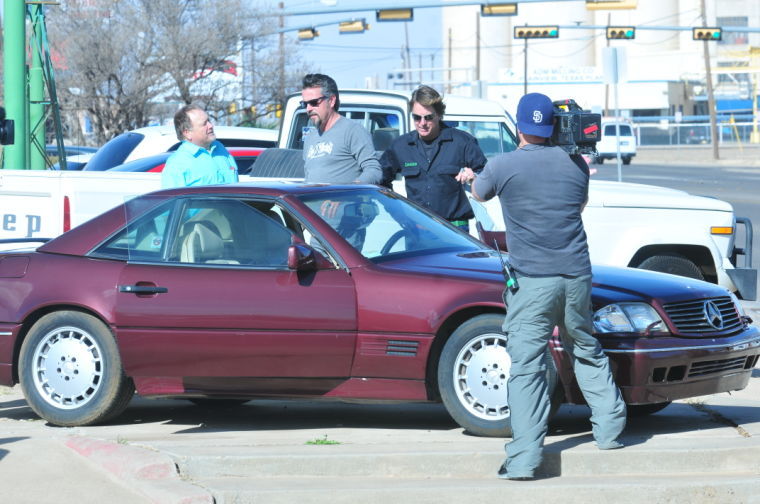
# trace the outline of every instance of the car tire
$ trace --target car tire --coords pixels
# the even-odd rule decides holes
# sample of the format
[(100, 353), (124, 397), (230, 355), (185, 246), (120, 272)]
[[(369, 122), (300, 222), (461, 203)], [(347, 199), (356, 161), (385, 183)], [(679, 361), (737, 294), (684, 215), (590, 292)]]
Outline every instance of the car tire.
[(649, 257), (640, 263), (637, 267), (641, 269), (666, 273), (677, 275), (700, 280), (704, 280), (704, 276), (697, 265), (685, 257), (674, 254), (663, 254)]
[(604, 163), (604, 158), (600, 156), (598, 156), (595, 158), (595, 162), (600, 165)]
[[(487, 437), (510, 437), (512, 433), (506, 386), (509, 374), (510, 359), (506, 351), (506, 337), (501, 328), (505, 316), (497, 314), (483, 314), (468, 320), (456, 329), (445, 344), (440, 357), (437, 376), (440, 395), (447, 410), (454, 420), (470, 434)], [(555, 414), (561, 403), (563, 396), (562, 387), (558, 386), (558, 375), (553, 360), (547, 351), (547, 379), (552, 406), (549, 418)]]
[(627, 417), (642, 417), (653, 414), (660, 411), (671, 404), (671, 400), (666, 402), (650, 404), (634, 405), (627, 405)]
[(134, 394), (134, 383), (124, 373), (115, 339), (108, 327), (94, 316), (74, 311), (58, 311), (43, 316), (31, 328), (21, 347), (19, 362), (19, 374), (21, 387), (29, 405), (39, 416), (53, 424), (61, 426), (80, 426), (101, 423), (115, 417), (124, 410)]

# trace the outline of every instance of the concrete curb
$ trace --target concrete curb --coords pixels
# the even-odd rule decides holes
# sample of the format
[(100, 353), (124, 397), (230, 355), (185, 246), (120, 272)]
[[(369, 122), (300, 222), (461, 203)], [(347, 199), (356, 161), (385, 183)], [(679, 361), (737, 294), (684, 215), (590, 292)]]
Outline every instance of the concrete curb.
[(214, 498), (209, 492), (181, 479), (171, 458), (163, 454), (126, 445), (84, 437), (70, 437), (64, 442), (66, 446), (89, 461), (95, 466), (108, 473), (134, 490), (142, 494), (152, 502), (159, 504), (214, 504)]

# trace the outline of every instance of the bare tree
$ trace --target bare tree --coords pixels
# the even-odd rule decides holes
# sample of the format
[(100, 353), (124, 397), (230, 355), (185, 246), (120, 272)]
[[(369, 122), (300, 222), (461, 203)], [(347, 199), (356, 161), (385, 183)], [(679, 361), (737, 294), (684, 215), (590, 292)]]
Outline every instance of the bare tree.
[[(245, 39), (259, 40), (261, 49), (270, 45), (271, 26), (276, 24), (270, 13), (242, 0), (68, 0), (47, 11), (49, 37), (62, 62), (56, 70), (57, 90), (62, 111), (77, 114), (84, 112), (90, 119), (96, 143), (101, 143), (124, 131), (145, 125), (158, 113), (169, 118), (180, 104), (199, 102), (212, 113), (229, 110), (228, 105), (233, 101), (241, 104), (254, 103), (253, 99), (244, 95), (238, 76), (241, 66), (240, 55)], [(268, 57), (256, 58), (258, 74), (255, 79), (251, 94), (271, 99), (262, 78), (269, 78), (270, 71), (261, 66), (271, 64)], [(288, 55), (288, 69), (292, 69), (296, 57)], [(291, 75), (301, 74), (301, 70), (290, 70)]]

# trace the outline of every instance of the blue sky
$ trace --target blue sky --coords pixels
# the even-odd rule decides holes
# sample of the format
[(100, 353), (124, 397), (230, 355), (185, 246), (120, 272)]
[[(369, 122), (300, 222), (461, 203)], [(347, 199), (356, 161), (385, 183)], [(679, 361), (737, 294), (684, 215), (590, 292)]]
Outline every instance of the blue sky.
[[(365, 87), (365, 76), (378, 76), (378, 87), (386, 87), (387, 77), (390, 70), (402, 67), (401, 52), (406, 40), (404, 25), (408, 24), (411, 67), (416, 68), (420, 66), (420, 56), (423, 67), (442, 66), (444, 62), (442, 44), (440, 8), (414, 9), (414, 21), (408, 23), (400, 22), (376, 22), (374, 9), (361, 12), (287, 17), (286, 27), (300, 27), (336, 21), (335, 25), (316, 27), (320, 34), (315, 40), (299, 42), (300, 53), (305, 60), (311, 62), (324, 73), (333, 77), (341, 88)], [(339, 34), (337, 22), (353, 18), (365, 18), (371, 30), (358, 34)], [(285, 0), (285, 9), (327, 7), (325, 3), (336, 3), (340, 5), (340, 0), (329, 2), (317, 0)], [(423, 80), (428, 81), (432, 79), (430, 72), (424, 72)], [(278, 0), (267, 0), (268, 5), (277, 6)], [(392, 88), (392, 79), (387, 87)], [(295, 38), (295, 33), (288, 35)]]

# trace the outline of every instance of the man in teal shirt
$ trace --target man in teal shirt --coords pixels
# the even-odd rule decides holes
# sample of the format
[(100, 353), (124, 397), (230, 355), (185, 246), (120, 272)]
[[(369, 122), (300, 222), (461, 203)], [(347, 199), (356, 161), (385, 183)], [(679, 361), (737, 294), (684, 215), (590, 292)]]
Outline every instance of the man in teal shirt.
[(183, 107), (174, 115), (174, 124), (177, 136), (181, 143), (179, 147), (168, 159), (162, 174), (162, 187), (165, 188), (233, 183), (238, 181), (238, 169), (234, 159), (220, 142), (216, 140), (213, 126), (206, 112), (197, 105), (191, 104)]

